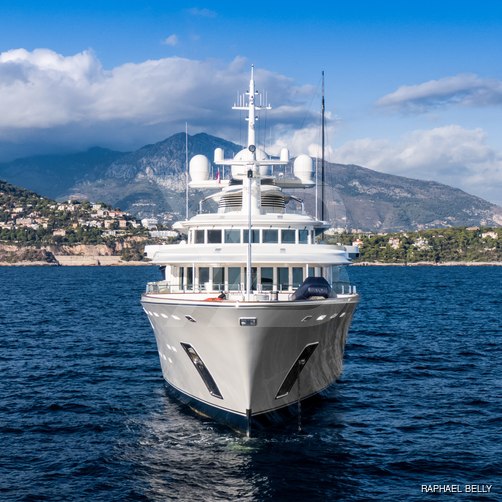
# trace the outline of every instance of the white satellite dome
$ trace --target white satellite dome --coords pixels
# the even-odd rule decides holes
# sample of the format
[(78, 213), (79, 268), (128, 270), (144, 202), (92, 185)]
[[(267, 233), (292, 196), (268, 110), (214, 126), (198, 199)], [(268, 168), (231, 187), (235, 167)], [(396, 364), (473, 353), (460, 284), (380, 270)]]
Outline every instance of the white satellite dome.
[(209, 159), (205, 156), (200, 154), (193, 156), (189, 163), (189, 171), (192, 182), (198, 182), (205, 181), (209, 179), (210, 168), (210, 164)]
[[(231, 169), (232, 177), (237, 178), (242, 177), (246, 175), (248, 169), (246, 166), (236, 165), (232, 165)], [(247, 147), (238, 152), (233, 158), (240, 161), (245, 160), (253, 160), (253, 154)], [(257, 148), (255, 152), (256, 156), (256, 160), (260, 161), (268, 159), (264, 150)], [(270, 175), (270, 166), (260, 166), (260, 176), (266, 176)]]
[(302, 183), (308, 184), (313, 182), (312, 178), (313, 170), (313, 165), (311, 157), (305, 154), (301, 154), (295, 159), (294, 164), (294, 175), (299, 178)]
[(224, 160), (224, 150), (221, 148), (216, 148), (214, 151), (214, 159), (215, 163), (217, 163)]

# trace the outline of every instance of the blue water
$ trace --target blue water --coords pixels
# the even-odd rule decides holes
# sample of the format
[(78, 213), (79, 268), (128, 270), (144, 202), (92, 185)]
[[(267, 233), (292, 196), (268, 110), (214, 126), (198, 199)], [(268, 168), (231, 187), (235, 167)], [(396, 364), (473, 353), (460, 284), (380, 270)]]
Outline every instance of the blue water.
[(247, 439), (207, 419), (196, 417), (166, 395), (153, 335), (138, 300), (146, 281), (159, 278), (156, 267), (48, 268), (0, 268), (0, 501), (23, 501), (306, 500), (367, 501), (436, 500), (433, 494), (421, 493), (423, 484), (491, 484), (491, 494), (441, 495), (449, 500), (502, 500), (502, 396), (501, 301), (502, 267), (354, 267), (350, 273), (362, 296), (350, 333), (343, 378), (302, 420), (304, 430), (299, 434), (292, 425)]

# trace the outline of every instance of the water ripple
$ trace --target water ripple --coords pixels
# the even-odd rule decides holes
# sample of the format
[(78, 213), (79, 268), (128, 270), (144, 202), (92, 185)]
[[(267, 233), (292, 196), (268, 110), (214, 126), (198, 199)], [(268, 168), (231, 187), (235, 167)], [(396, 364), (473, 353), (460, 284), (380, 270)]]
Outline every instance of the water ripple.
[(343, 377), (302, 416), (303, 432), (296, 431), (296, 422), (247, 439), (210, 420), (199, 418), (167, 396), (162, 380), (154, 338), (138, 300), (145, 283), (158, 277), (155, 268), (12, 268), (0, 269), (1, 368), (0, 391), (0, 499), (12, 501), (67, 500), (111, 501), (220, 500), (320, 500), (357, 501), (425, 500), (422, 484), (493, 484), (494, 494), (477, 495), (479, 500), (497, 500), (502, 496), (500, 426), (502, 422), (500, 293), (492, 285), (501, 282), (501, 268), (467, 267), (361, 267), (351, 271), (362, 297), (348, 341)]

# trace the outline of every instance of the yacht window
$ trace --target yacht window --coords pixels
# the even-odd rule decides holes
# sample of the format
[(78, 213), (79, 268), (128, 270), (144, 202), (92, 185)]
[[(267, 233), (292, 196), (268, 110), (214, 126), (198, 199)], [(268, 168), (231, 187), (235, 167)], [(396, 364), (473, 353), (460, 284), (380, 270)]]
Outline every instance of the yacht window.
[(287, 267), (278, 267), (277, 270), (277, 277), (279, 289), (281, 291), (290, 289), (289, 288), (289, 268)]
[(217, 243), (221, 243), (222, 241), (222, 233), (221, 229), (217, 230), (208, 230), (208, 243), (212, 244)]
[(228, 289), (232, 291), (236, 291), (240, 290), (241, 280), (241, 268), (239, 267), (228, 267)]
[(209, 267), (200, 267), (199, 270), (199, 287), (202, 289), (207, 289), (209, 284)]
[(308, 242), (309, 231), (304, 229), (305, 230), (299, 230), (299, 243), (302, 243), (307, 244)]
[(265, 291), (271, 291), (273, 288), (273, 268), (271, 267), (262, 267), (261, 270), (261, 280), (262, 290)]
[(332, 266), (332, 278), (334, 282), (344, 282), (348, 283), (350, 282), (348, 274), (347, 267), (345, 266)]
[(213, 273), (212, 277), (213, 279), (213, 290), (220, 290), (218, 291), (224, 290), (224, 281), (225, 283), (224, 274), (224, 268), (222, 267), (213, 267), (212, 271)]
[(301, 267), (293, 267), (292, 270), (292, 277), (293, 287), (296, 288), (298, 287), (302, 284), (303, 280), (303, 268)]
[(186, 272), (186, 288), (191, 290), (192, 288), (193, 290), (193, 268), (191, 267), (187, 267)]
[(180, 267), (179, 270), (179, 289), (182, 290), (184, 289), (184, 275), (185, 269), (184, 267)]
[(283, 229), (281, 232), (281, 242), (284, 243), (295, 243), (295, 230), (287, 229)]
[(263, 243), (278, 243), (278, 230), (276, 229), (264, 229), (263, 232)]
[(203, 244), (204, 242), (204, 230), (195, 230), (194, 235), (194, 243), (197, 244)]
[[(260, 239), (259, 238), (260, 230), (256, 230), (254, 229), (251, 231), (252, 235), (252, 243), (259, 243)], [(243, 234), (243, 241), (244, 243), (248, 243), (248, 229), (244, 229)]]
[(225, 242), (226, 243), (240, 243), (241, 239), (240, 237), (241, 231), (239, 230), (233, 229), (229, 229), (231, 230), (225, 230), (224, 236)]
[[(251, 283), (252, 281), (251, 288), (252, 290), (256, 290), (257, 288), (257, 267), (252, 267), (251, 270)], [(246, 275), (245, 276), (247, 281), (247, 268), (246, 266), (244, 270)]]

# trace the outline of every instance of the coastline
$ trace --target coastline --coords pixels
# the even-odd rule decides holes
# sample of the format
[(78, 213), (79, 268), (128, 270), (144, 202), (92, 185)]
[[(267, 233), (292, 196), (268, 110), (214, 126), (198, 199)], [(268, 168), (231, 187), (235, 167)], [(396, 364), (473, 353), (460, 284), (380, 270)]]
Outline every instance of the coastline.
[(94, 245), (76, 244), (78, 245), (48, 246), (41, 247), (29, 246), (22, 246), (10, 244), (0, 243), (0, 266), (140, 266), (151, 265), (151, 262), (145, 260), (137, 261), (123, 259), (122, 255), (117, 253), (123, 252), (123, 247), (113, 248), (104, 244)]
[(55, 262), (39, 261), (26, 261), (4, 262), (0, 262), (0, 267), (9, 266), (9, 267), (16, 266), (99, 266), (152, 266), (153, 264), (147, 261), (123, 261), (120, 256), (110, 256), (92, 255), (82, 256), (60, 255), (54, 255), (55, 259)]
[(462, 261), (456, 262), (450, 261), (448, 262), (415, 262), (401, 263), (371, 262), (360, 262), (352, 263), (351, 267), (352, 266), (424, 266), (445, 267), (458, 266), (502, 266), (502, 262), (472, 262)]
[[(123, 261), (119, 255), (58, 255), (54, 254), (55, 261), (51, 262), (45, 261), (29, 261), (23, 260), (11, 262), (0, 261), (0, 267), (7, 266), (151, 266), (155, 265), (148, 261)], [(458, 262), (453, 262), (441, 262), (437, 263), (433, 262), (395, 263), (375, 262), (356, 262), (351, 265), (356, 267), (373, 266), (380, 266), (384, 267), (389, 266), (429, 266), (440, 267), (463, 266), (502, 266), (502, 262), (468, 262), (464, 261)]]

